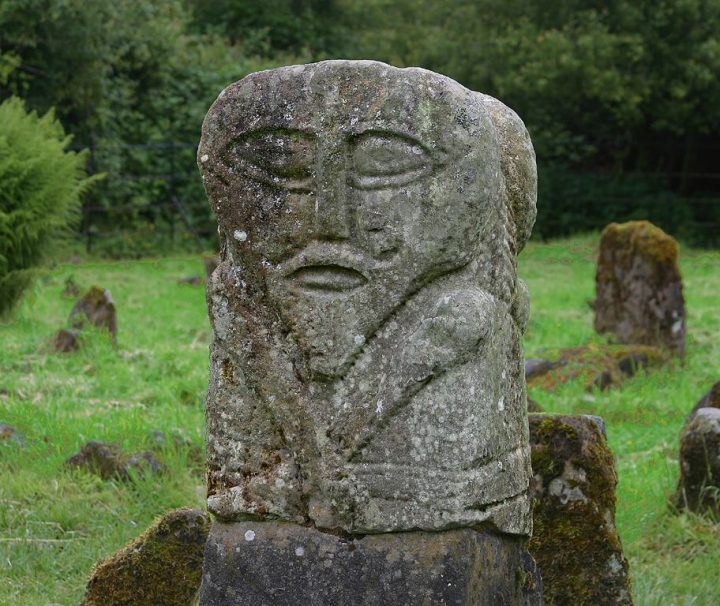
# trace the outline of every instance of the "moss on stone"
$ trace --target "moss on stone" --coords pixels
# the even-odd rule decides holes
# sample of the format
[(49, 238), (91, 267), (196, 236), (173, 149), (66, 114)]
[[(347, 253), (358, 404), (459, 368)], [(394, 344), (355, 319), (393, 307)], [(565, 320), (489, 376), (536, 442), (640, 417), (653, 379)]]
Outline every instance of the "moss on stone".
[(632, 604), (628, 567), (614, 523), (616, 478), (612, 455), (598, 420), (588, 416), (570, 416), (530, 414), (530, 434), (532, 453), (534, 511), (533, 516), (534, 529), (529, 548), (539, 567), (543, 581), (546, 604), (594, 605), (599, 604)]
[(708, 513), (714, 516), (720, 515), (720, 409), (712, 407), (705, 407), (697, 410), (684, 427), (680, 439), (680, 451), (679, 455), (680, 473), (677, 489), (671, 500), (671, 504), (677, 510), (685, 509), (698, 513)]
[(609, 224), (602, 233), (596, 275), (596, 298), (592, 305), (595, 312), (594, 322), (595, 330), (601, 334), (610, 334), (621, 343), (651, 345), (661, 347), (676, 355), (683, 355), (685, 347), (685, 311), (681, 277), (678, 265), (678, 246), (674, 239), (659, 228), (646, 221), (635, 221), (623, 224)]
[(159, 518), (139, 537), (107, 559), (98, 564), (91, 574), (82, 606), (180, 606), (192, 604), (200, 586), (204, 547), (209, 530), (210, 522), (206, 513), (198, 509), (182, 508), (170, 512)]
[[(622, 224), (614, 223), (609, 224), (602, 232), (601, 239), (609, 241), (616, 241), (622, 246), (622, 250), (631, 250), (643, 256), (650, 261), (671, 264), (677, 266), (677, 259), (678, 249), (676, 241), (661, 229), (648, 221), (641, 220), (627, 222)], [(630, 247), (626, 248), (626, 241), (631, 243)], [(616, 250), (621, 248), (617, 246)]]

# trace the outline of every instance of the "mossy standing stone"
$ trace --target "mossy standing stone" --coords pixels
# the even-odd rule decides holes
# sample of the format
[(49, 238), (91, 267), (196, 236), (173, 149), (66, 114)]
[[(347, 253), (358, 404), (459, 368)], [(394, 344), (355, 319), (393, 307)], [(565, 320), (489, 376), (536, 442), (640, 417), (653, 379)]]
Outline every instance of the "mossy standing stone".
[(705, 407), (695, 410), (681, 433), (679, 458), (680, 476), (677, 488), (671, 503), (679, 510), (687, 510), (697, 513), (710, 513), (716, 516), (720, 513), (720, 408)]
[(632, 605), (628, 565), (615, 524), (615, 490), (617, 481), (612, 454), (607, 443), (604, 424), (599, 417), (584, 415), (571, 416), (544, 414), (529, 414), (533, 475), (531, 494), (534, 500), (533, 533), (529, 547), (531, 555), (535, 558), (542, 578), (545, 604), (560, 606)]
[(686, 317), (682, 281), (678, 265), (678, 248), (675, 240), (658, 227), (647, 221), (634, 221), (622, 224), (612, 223), (602, 231), (596, 277), (596, 298), (592, 304), (594, 311), (594, 327), (599, 334), (611, 334), (622, 343), (655, 346), (663, 348), (676, 355), (681, 355), (685, 352), (686, 330)]
[(209, 516), (200, 509), (182, 508), (165, 513), (139, 537), (111, 556), (98, 564), (91, 574), (82, 606), (189, 606), (194, 603), (201, 581), (203, 552), (210, 525)]

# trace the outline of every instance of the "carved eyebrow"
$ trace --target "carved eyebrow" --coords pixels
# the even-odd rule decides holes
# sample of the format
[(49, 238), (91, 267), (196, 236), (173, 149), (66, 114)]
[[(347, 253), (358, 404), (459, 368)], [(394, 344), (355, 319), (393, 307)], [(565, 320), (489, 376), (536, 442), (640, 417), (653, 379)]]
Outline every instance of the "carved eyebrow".
[(446, 155), (425, 145), (415, 137), (383, 129), (369, 129), (348, 138), (350, 170), (348, 174), (348, 183), (359, 189), (381, 189), (399, 187), (430, 175), (444, 164)]
[(266, 127), (246, 130), (229, 142), (224, 151), (223, 159), (226, 166), (239, 168), (246, 177), (278, 188), (296, 191), (310, 191), (311, 169), (316, 152), (315, 148), (316, 138), (314, 133), (299, 129)]

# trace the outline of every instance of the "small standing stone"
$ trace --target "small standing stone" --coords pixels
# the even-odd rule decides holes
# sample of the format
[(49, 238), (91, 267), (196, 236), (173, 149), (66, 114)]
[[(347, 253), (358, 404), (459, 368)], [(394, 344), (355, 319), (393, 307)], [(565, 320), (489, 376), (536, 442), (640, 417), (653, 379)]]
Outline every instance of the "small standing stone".
[(126, 481), (130, 480), (132, 476), (131, 470), (141, 474), (146, 472), (157, 473), (164, 471), (164, 466), (150, 451), (129, 455), (118, 446), (113, 444), (107, 444), (95, 441), (90, 441), (83, 446), (79, 452), (68, 459), (66, 465), (73, 467), (86, 469), (106, 480), (115, 479)]
[(545, 603), (551, 605), (593, 606), (615, 604), (632, 605), (628, 567), (615, 524), (615, 490), (617, 481), (612, 454), (607, 444), (604, 424), (599, 417), (584, 415), (569, 416), (542, 414), (529, 414), (533, 475), (531, 493), (535, 501), (533, 516), (534, 527), (529, 549), (537, 564), (542, 578)]
[(678, 250), (676, 241), (658, 227), (646, 221), (635, 221), (622, 224), (612, 223), (602, 232), (596, 277), (596, 298), (592, 305), (595, 313), (594, 322), (595, 329), (599, 334), (608, 333), (613, 335), (622, 343), (658, 346), (680, 356), (684, 353), (686, 336), (686, 317), (682, 282), (678, 266)]
[(13, 427), (4, 423), (0, 423), (0, 444), (14, 444), (20, 446), (25, 446), (25, 441), (24, 436)]
[(80, 331), (73, 329), (60, 329), (53, 337), (50, 343), (50, 350), (54, 353), (67, 353), (76, 351), (80, 348), (80, 343), (79, 339)]
[(681, 433), (679, 458), (680, 476), (677, 489), (672, 501), (676, 509), (685, 509), (697, 513), (710, 512), (716, 515), (720, 512), (720, 408), (705, 407), (696, 409)]
[(200, 585), (204, 548), (210, 524), (208, 515), (200, 509), (181, 508), (167, 513), (160, 518), (138, 538), (96, 566), (90, 577), (82, 606), (189, 606), (193, 604)]
[(67, 297), (74, 298), (79, 296), (81, 291), (79, 286), (72, 275), (65, 279), (63, 290), (61, 294), (63, 297)]
[(75, 305), (72, 310), (69, 317), (69, 323), (76, 329), (80, 329), (88, 322), (95, 327), (107, 330), (115, 341), (117, 331), (116, 308), (109, 290), (93, 286)]

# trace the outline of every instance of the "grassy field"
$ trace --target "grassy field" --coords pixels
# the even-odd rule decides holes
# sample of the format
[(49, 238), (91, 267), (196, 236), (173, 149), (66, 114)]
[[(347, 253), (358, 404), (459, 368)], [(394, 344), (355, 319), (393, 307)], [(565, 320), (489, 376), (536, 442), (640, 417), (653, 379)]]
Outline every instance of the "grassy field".
[[(189, 463), (191, 449), (203, 446), (203, 400), (207, 379), (209, 331), (202, 288), (176, 284), (179, 277), (203, 273), (201, 259), (187, 257), (145, 261), (59, 265), (38, 282), (11, 323), (0, 325), (0, 422), (15, 426), (25, 437), (26, 446), (0, 445), (0, 604), (18, 606), (77, 605), (92, 564), (137, 535), (157, 515), (172, 507), (204, 504), (203, 475)], [(618, 523), (633, 575), (635, 602), (640, 605), (714, 605), (718, 603), (717, 572), (720, 568), (720, 526), (698, 517), (670, 515), (665, 503), (677, 480), (677, 437), (687, 412), (720, 376), (720, 253), (683, 250), (681, 257), (689, 316), (689, 342), (686, 363), (638, 377), (613, 392), (587, 394), (580, 384), (569, 384), (552, 393), (534, 389), (531, 394), (548, 412), (599, 414), (606, 420), (619, 475)], [(593, 295), (594, 253), (598, 237), (583, 237), (546, 244), (532, 243), (521, 256), (520, 271), (532, 293), (532, 317), (526, 339), (526, 354), (540, 356), (545, 348), (576, 346), (595, 340), (588, 301)], [(113, 442), (134, 453), (154, 446), (153, 430), (183, 437), (190, 443), (166, 446), (160, 453), (169, 473), (128, 483), (103, 481), (83, 472), (67, 470), (63, 462), (89, 440)], [(66, 278), (72, 276), (84, 289), (96, 284), (110, 289), (118, 307), (118, 346), (114, 348), (103, 334), (89, 333), (80, 352), (66, 355), (50, 355), (45, 346), (55, 330), (63, 326), (74, 301), (61, 295)]]

